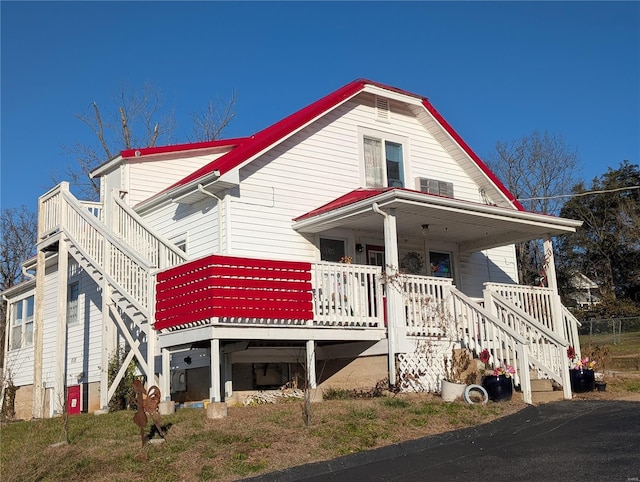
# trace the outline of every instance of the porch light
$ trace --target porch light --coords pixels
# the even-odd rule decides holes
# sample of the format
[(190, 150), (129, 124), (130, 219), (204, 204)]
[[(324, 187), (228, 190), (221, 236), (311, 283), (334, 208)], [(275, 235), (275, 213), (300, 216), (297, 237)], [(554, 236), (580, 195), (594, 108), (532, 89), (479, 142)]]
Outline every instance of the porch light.
[(355, 246), (356, 251), (358, 252), (362, 252), (363, 250), (363, 245), (359, 243), (358, 242)]
[(429, 224), (423, 224), (421, 225), (422, 231), (422, 235), (425, 236), (428, 234), (429, 230)]

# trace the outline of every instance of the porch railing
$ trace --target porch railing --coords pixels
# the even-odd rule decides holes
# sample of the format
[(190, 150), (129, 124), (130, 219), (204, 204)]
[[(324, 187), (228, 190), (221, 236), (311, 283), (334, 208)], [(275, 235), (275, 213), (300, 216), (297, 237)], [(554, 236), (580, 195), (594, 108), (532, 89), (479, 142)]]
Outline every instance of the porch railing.
[(548, 288), (509, 284), (493, 283), (485, 283), (485, 291), (497, 293), (514, 305), (521, 309), (550, 330), (558, 333), (558, 323), (553, 318), (553, 312), (552, 301), (553, 291)]
[(377, 266), (371, 266), (324, 262), (311, 264), (313, 293), (314, 325), (330, 327), (334, 326), (379, 328), (383, 326), (384, 314), (383, 293), (382, 286), (380, 282), (382, 273), (381, 268)]
[(443, 336), (447, 330), (445, 326), (447, 316), (446, 303), (453, 285), (451, 279), (447, 278), (429, 277), (409, 275), (401, 275), (398, 279), (401, 284), (405, 308), (407, 331), (407, 336)]

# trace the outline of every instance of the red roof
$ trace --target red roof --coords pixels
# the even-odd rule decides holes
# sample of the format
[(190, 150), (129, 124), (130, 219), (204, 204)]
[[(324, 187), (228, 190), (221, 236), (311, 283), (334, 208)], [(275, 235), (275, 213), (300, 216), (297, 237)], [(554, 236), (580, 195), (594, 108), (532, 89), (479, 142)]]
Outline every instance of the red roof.
[(182, 144), (134, 149), (123, 150), (120, 154), (124, 158), (133, 158), (156, 154), (177, 152), (229, 146), (235, 146), (240, 144), (249, 138), (245, 136), (244, 138), (240, 138), (217, 140), (208, 141), (193, 143)]
[(295, 218), (294, 221), (297, 221), (315, 216), (323, 213), (332, 211), (353, 203), (370, 198), (389, 190), (399, 188), (377, 188), (357, 189), (335, 199), (326, 204)]
[[(170, 186), (165, 191), (188, 184), (217, 170), (222, 174), (230, 171), (323, 114), (362, 91), (369, 84), (387, 90), (420, 99), (423, 105), (451, 136), (516, 208), (523, 211), (525, 210), (512, 193), (507, 189), (487, 166), (462, 139), (426, 98), (390, 86), (364, 79), (357, 79), (248, 138), (234, 139), (227, 141), (213, 141), (203, 143), (142, 149), (138, 149), (139, 156), (164, 152), (170, 152), (238, 144), (234, 149)], [(135, 157), (136, 150), (122, 151), (122, 157)]]

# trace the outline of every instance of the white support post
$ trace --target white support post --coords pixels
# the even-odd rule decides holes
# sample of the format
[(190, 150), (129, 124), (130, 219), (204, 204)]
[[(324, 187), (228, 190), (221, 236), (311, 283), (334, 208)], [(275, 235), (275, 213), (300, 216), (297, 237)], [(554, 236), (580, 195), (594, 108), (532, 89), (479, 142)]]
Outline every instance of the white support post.
[(233, 394), (232, 370), (231, 355), (230, 353), (224, 353), (223, 357), (224, 375), (224, 390), (225, 400), (229, 399)]
[(170, 388), (170, 381), (171, 377), (170, 368), (170, 363), (171, 353), (168, 348), (161, 348), (162, 372), (160, 376), (160, 388), (162, 396), (164, 401), (171, 401)]
[(146, 361), (148, 370), (147, 377), (148, 386), (159, 384), (159, 381), (156, 376), (155, 363), (157, 340), (157, 335), (153, 325), (155, 321), (155, 289), (154, 276), (150, 274), (148, 276), (148, 285), (150, 288), (148, 296), (148, 305), (149, 307), (147, 323), (147, 347), (147, 357)]
[(110, 359), (115, 353), (114, 349), (116, 345), (115, 341), (116, 331), (115, 325), (111, 322), (109, 306), (111, 299), (111, 293), (110, 288), (107, 282), (103, 280), (102, 287), (102, 319), (101, 360), (100, 383), (100, 406), (101, 410), (108, 410), (108, 405), (109, 401), (108, 397), (109, 383), (108, 376)]
[(387, 310), (388, 356), (389, 384), (395, 386), (396, 371), (395, 356), (400, 348), (406, 346), (406, 329), (402, 294), (399, 283), (395, 282), (398, 273), (399, 261), (397, 237), (396, 210), (392, 207), (388, 213), (380, 209), (375, 202), (372, 207), (375, 212), (383, 216), (384, 220), (385, 255), (385, 269), (387, 280), (386, 288)]
[(556, 275), (555, 264), (552, 239), (549, 236), (545, 236), (544, 240), (545, 266), (544, 265), (548, 286), (552, 291), (551, 301), (552, 303), (553, 327), (553, 331), (564, 339), (568, 339), (567, 333), (565, 333), (565, 329), (563, 321), (563, 316), (561, 300), (560, 300)]
[(307, 373), (308, 389), (316, 389), (317, 387), (316, 363), (315, 342), (314, 340), (308, 340), (306, 343), (306, 367)]
[[(32, 412), (34, 418), (44, 418), (44, 411), (45, 389), (43, 383), (43, 342), (44, 320), (44, 301), (45, 279), (45, 254), (42, 250), (38, 250), (37, 254), (36, 269), (36, 282), (34, 314), (34, 332), (33, 336), (34, 364), (34, 388)], [(39, 213), (40, 219), (43, 213)], [(39, 227), (42, 221), (39, 219)]]
[(213, 402), (222, 402), (221, 391), (221, 362), (220, 343), (219, 339), (211, 339), (211, 355), (210, 368), (211, 372), (210, 401)]
[[(67, 311), (68, 263), (67, 240), (62, 236), (59, 241), (58, 246), (58, 297), (56, 349), (55, 380), (54, 399), (50, 401), (54, 408), (54, 412), (61, 414), (64, 412), (66, 381), (67, 355)], [(63, 208), (62, 213), (66, 212)], [(66, 219), (66, 216), (61, 219)]]

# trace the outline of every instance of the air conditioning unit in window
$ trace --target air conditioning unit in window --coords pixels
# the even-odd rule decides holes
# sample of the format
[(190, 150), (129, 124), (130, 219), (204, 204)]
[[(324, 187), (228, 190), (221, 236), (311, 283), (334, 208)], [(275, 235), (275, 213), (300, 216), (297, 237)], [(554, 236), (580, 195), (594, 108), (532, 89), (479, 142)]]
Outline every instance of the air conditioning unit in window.
[(452, 198), (454, 197), (453, 187), (453, 183), (437, 180), (425, 178), (416, 178), (416, 190), (426, 193), (449, 197)]

